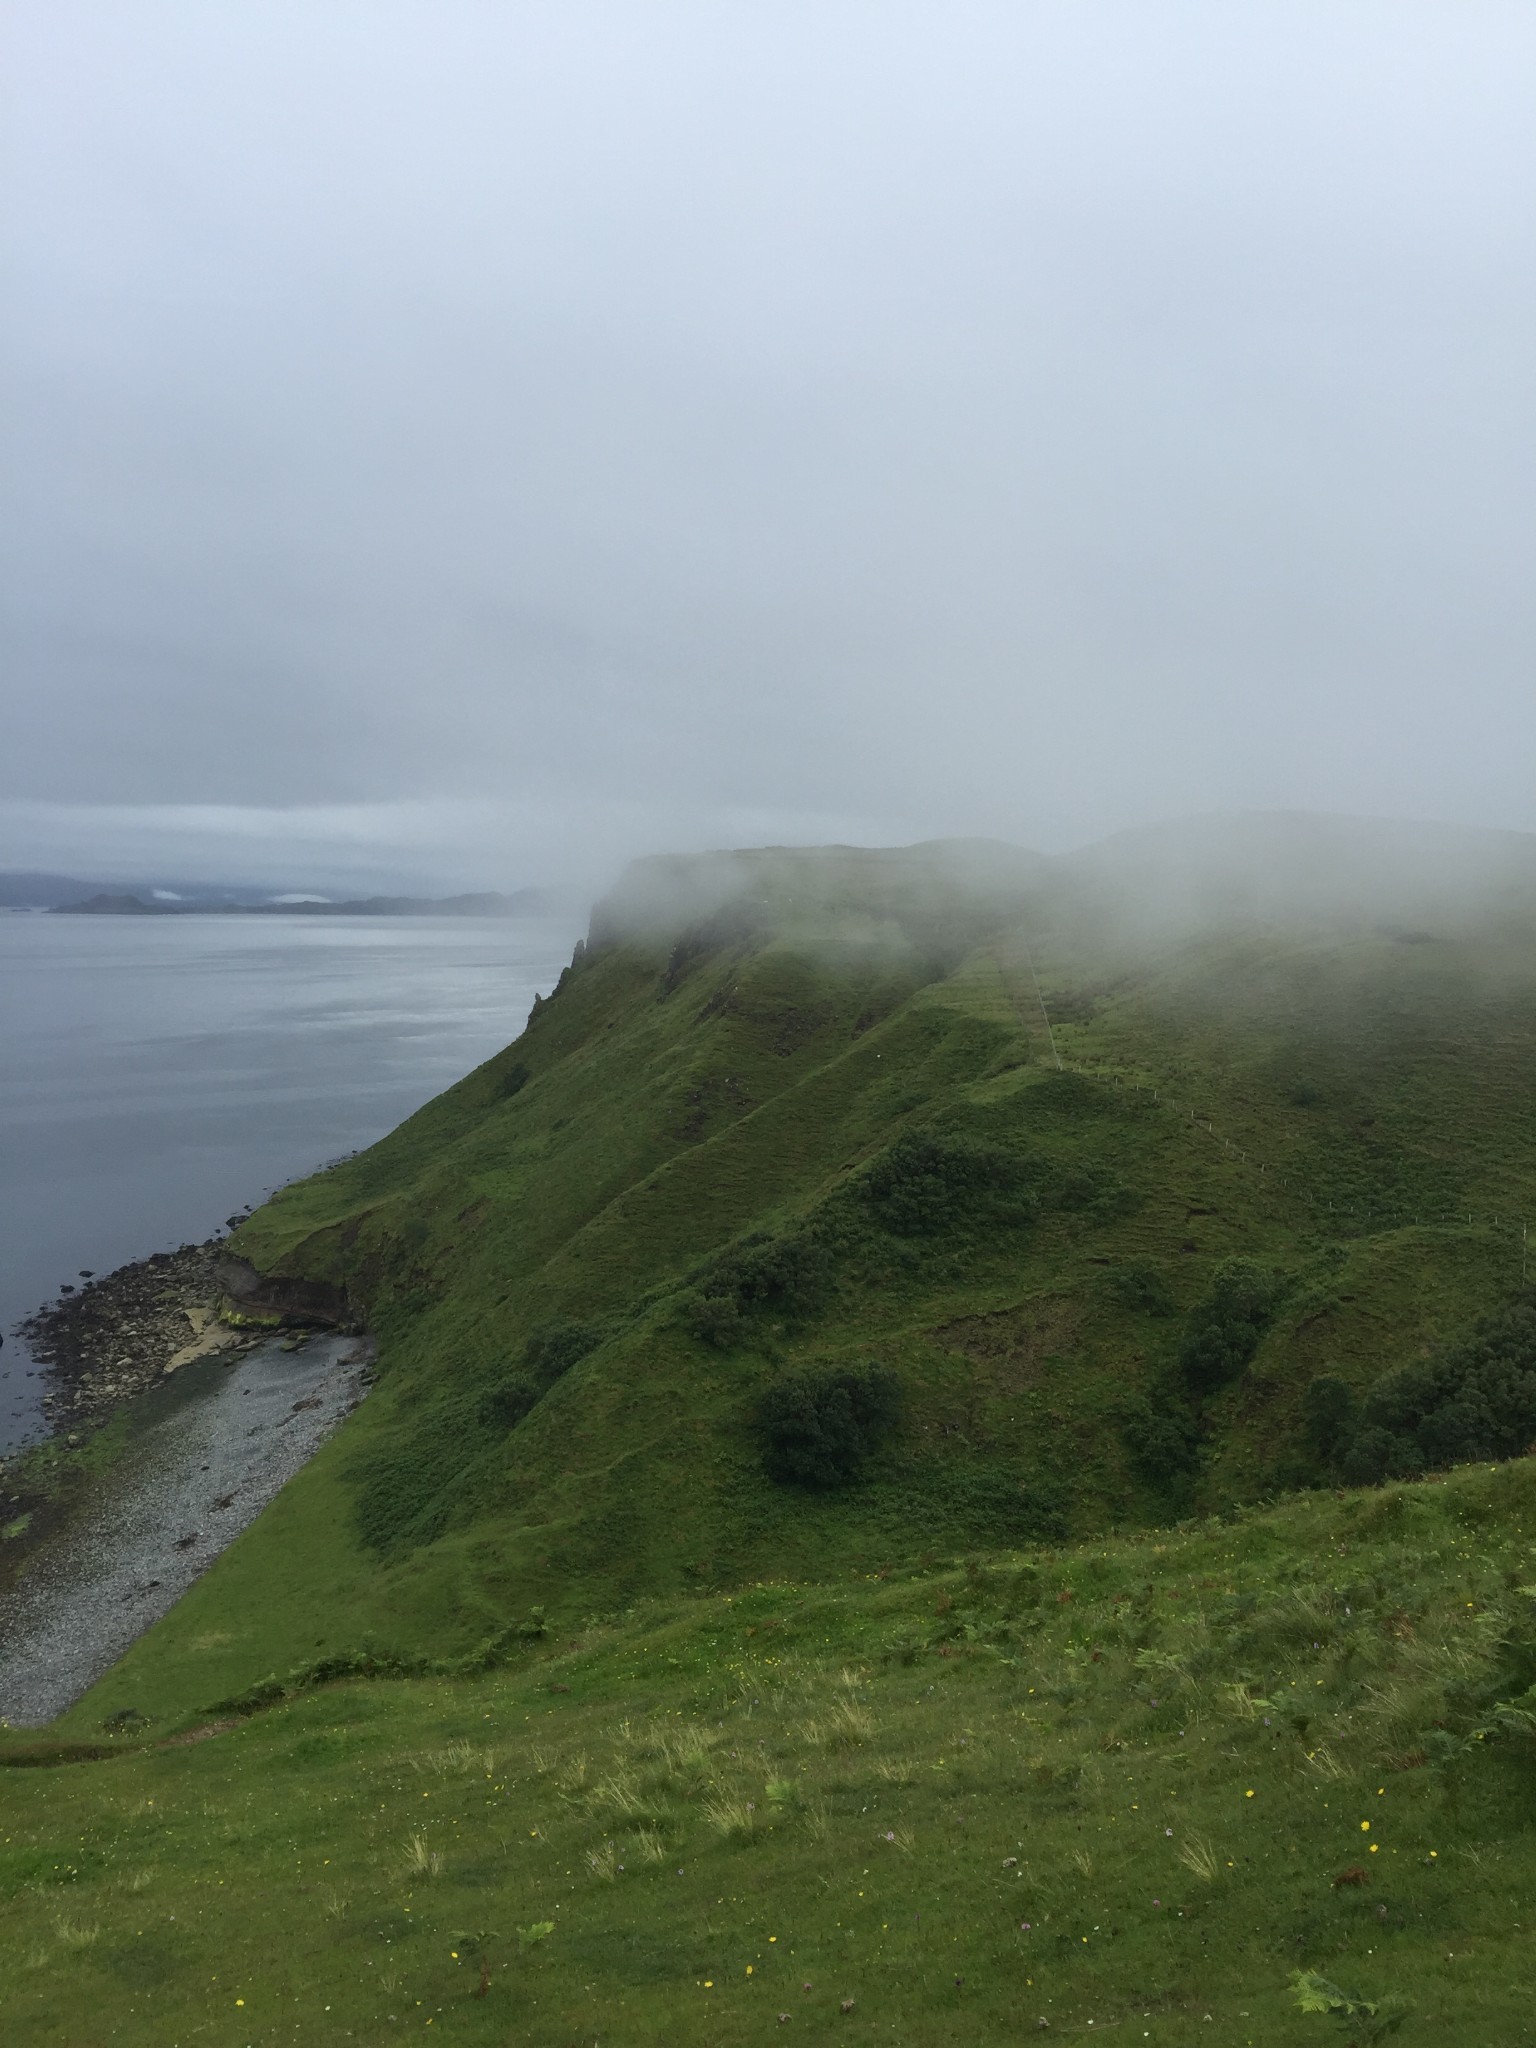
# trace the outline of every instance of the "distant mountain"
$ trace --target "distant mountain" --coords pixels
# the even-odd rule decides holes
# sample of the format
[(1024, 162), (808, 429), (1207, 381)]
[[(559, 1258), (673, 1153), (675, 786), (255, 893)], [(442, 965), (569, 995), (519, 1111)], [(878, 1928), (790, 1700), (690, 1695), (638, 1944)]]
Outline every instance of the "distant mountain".
[(56, 913), (64, 914), (158, 916), (177, 914), (177, 907), (166, 903), (147, 902), (135, 895), (99, 892), (84, 900), (63, 903), (52, 907)]
[(271, 900), (271, 885), (197, 883), (140, 876), (125, 880), (83, 879), (44, 871), (0, 871), (0, 910), (47, 910), (78, 907), (95, 897), (135, 897), (147, 908), (222, 910), (246, 907)]
[(64, 902), (77, 901), (99, 888), (99, 884), (83, 882), (65, 876), (40, 872), (25, 871), (0, 873), (0, 909), (45, 909)]
[(565, 906), (555, 891), (530, 888), (513, 892), (474, 892), (445, 897), (383, 896), (332, 902), (316, 898), (256, 902), (204, 901), (156, 901), (137, 894), (97, 890), (80, 900), (57, 901), (47, 907), (58, 914), (132, 916), (259, 914), (278, 916), (333, 916), (507, 917), (552, 914)]

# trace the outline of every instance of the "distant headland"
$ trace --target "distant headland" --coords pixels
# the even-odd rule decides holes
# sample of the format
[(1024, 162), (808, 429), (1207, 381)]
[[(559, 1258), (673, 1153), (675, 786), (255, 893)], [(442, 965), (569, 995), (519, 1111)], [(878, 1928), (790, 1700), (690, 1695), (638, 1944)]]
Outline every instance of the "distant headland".
[(273, 916), (500, 917), (556, 915), (573, 909), (571, 892), (554, 888), (526, 887), (508, 892), (485, 890), (437, 896), (403, 893), (340, 896), (316, 887), (278, 889), (272, 884), (167, 881), (140, 877), (124, 881), (86, 880), (55, 873), (0, 871), (0, 910), (119, 917), (254, 914)]
[(148, 900), (133, 894), (98, 892), (83, 900), (47, 906), (52, 914), (135, 916), (239, 915), (486, 917), (524, 916), (551, 913), (562, 907), (555, 892), (531, 888), (508, 893), (485, 891), (438, 898), (407, 896), (379, 896), (341, 901), (305, 898), (254, 903), (172, 902)]

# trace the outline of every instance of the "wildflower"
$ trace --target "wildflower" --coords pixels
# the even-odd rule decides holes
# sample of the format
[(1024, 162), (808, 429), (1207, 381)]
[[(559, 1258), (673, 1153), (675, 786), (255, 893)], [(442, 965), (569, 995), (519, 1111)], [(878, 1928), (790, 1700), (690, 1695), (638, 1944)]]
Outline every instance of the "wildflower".
[(1371, 1825), (1368, 1820), (1362, 1820), (1360, 1824), (1361, 1831), (1369, 1831)]
[(1254, 1797), (1255, 1793), (1253, 1789), (1250, 1788), (1245, 1791), (1245, 1797), (1250, 1799)]

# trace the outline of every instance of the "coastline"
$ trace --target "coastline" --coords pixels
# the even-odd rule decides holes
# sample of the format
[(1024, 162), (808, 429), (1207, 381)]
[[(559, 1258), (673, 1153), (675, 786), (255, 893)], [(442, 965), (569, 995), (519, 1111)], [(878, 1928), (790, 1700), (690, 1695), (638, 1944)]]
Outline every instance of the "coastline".
[(33, 1358), (46, 1374), (49, 1388), (39, 1404), (55, 1435), (101, 1425), (120, 1407), (193, 1359), (226, 1348), (248, 1348), (259, 1339), (218, 1321), (219, 1287), (217, 1272), (225, 1241), (218, 1237), (132, 1261), (38, 1308), (16, 1326)]
[(11, 1726), (44, 1726), (108, 1673), (134, 1641), (163, 1616), (305, 1464), (365, 1396), (372, 1381), (370, 1342), (353, 1334), (330, 1331), (299, 1339), (270, 1334), (236, 1353), (194, 1360), (126, 1407), (112, 1429), (112, 1456), (91, 1460), (47, 1529), (30, 1546), (0, 1598), (0, 1720)]
[(50, 1434), (0, 1457), (0, 1713), (59, 1712), (180, 1596), (365, 1396), (373, 1381), (371, 1343), (340, 1301), (318, 1301), (312, 1288), (266, 1284), (235, 1256), (222, 1232), (200, 1243), (154, 1253), (62, 1291), (16, 1326), (49, 1387), (40, 1404)]

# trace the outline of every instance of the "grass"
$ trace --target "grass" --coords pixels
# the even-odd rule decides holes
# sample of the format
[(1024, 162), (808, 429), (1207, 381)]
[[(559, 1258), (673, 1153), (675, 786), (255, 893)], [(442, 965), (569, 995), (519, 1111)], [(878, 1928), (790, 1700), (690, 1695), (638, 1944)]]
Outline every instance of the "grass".
[[(784, 2011), (811, 2036), (949, 2043), (1114, 2027), (1148, 2042), (1326, 2042), (1334, 2021), (1299, 2004), (1292, 1976), (1310, 1971), (1354, 2002), (1409, 2001), (1404, 2038), (1525, 2041), (1531, 2007), (1524, 1905), (1536, 1880), (1536, 1749), (1497, 1709), (1536, 1647), (1536, 1468), (1522, 1462), (1375, 1493), (1317, 1496), (1184, 1528), (1020, 1553), (985, 1553), (829, 1586), (778, 1581), (636, 1609), (473, 1680), (350, 1681), (302, 1693), (199, 1742), (161, 1747), (173, 1728), (112, 1742), (104, 1759), (3, 1772), (1, 2032), (14, 2043), (388, 2040), (415, 2027), (460, 2042), (747, 2043), (776, 2036)], [(41, 1753), (41, 1739), (9, 1736), (6, 1760)]]

